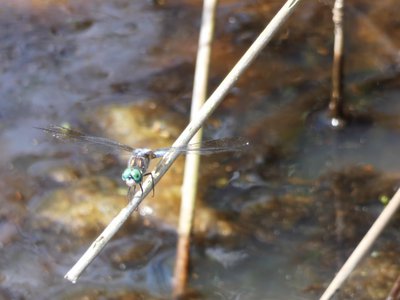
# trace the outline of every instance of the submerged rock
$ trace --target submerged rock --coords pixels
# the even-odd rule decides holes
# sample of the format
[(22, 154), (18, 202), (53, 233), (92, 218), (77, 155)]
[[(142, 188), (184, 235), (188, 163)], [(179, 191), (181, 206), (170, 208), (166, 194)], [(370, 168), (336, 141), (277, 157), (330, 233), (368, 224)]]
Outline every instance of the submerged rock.
[(69, 231), (81, 236), (84, 236), (94, 231), (96, 232), (102, 230), (123, 207), (127, 200), (126, 195), (117, 194), (117, 187), (114, 182), (104, 177), (88, 177), (79, 180), (66, 187), (58, 188), (47, 193), (32, 206), (32, 210), (37, 216), (42, 218), (38, 221), (46, 223), (48, 222), (60, 224)]

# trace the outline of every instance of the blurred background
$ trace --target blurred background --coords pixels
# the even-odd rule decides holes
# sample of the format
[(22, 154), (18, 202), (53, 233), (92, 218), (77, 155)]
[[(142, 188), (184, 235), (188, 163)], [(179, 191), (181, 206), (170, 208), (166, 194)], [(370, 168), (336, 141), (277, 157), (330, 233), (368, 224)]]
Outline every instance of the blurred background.
[[(170, 145), (189, 121), (191, 92), (202, 5), (201, 1), (57, 0), (39, 1), (0, 1), (0, 299), (167, 299), (171, 289), (183, 162), (181, 157), (156, 187), (155, 196), (145, 199), (129, 221), (74, 285), (63, 279), (64, 275), (108, 223), (127, 202), (127, 190), (120, 178), (128, 155), (55, 140), (33, 127), (53, 125), (66, 125), (92, 135), (107, 137), (135, 147), (165, 147)], [(191, 255), (190, 292), (187, 299), (317, 299), (399, 186), (400, 172), (400, 45), (399, 0), (353, 0), (346, 2), (345, 37), (345, 108), (353, 118), (341, 130), (331, 129), (326, 114), (329, 99), (333, 41), (332, 2), (304, 0), (255, 62), (240, 79), (205, 125), (205, 138), (244, 136), (251, 142), (251, 149), (243, 152), (202, 157), (199, 191)], [(210, 93), (217, 86), (285, 1), (226, 0), (219, 3), (210, 74)], [(384, 299), (400, 273), (398, 215), (343, 288), (338, 299)]]

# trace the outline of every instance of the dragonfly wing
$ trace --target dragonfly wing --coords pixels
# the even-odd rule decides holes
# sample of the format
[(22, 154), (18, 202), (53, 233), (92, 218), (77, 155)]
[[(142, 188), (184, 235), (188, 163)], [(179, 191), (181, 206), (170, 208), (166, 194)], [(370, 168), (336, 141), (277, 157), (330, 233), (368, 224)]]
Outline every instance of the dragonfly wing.
[(229, 137), (225, 138), (217, 139), (205, 141), (198, 143), (193, 143), (179, 147), (174, 147), (160, 148), (153, 151), (156, 157), (161, 157), (170, 150), (174, 150), (180, 153), (194, 153), (202, 155), (206, 155), (216, 153), (228, 152), (243, 151), (249, 147), (250, 143), (245, 138), (241, 137)]
[(36, 128), (44, 131), (50, 134), (57, 139), (75, 142), (80, 142), (104, 146), (111, 148), (114, 148), (130, 152), (134, 151), (134, 148), (124, 144), (105, 138), (86, 135), (78, 131), (70, 129), (65, 127), (59, 126), (50, 126), (45, 128), (36, 127)]

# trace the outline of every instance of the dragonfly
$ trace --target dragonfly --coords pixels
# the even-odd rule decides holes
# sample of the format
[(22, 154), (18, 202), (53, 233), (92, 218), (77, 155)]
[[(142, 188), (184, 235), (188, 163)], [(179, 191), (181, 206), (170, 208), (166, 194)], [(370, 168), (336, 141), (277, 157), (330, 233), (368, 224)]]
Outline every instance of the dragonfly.
[(151, 160), (163, 157), (167, 152), (172, 150), (181, 154), (194, 153), (204, 155), (227, 152), (242, 151), (249, 147), (249, 143), (244, 137), (228, 137), (219, 139), (209, 140), (198, 143), (193, 143), (177, 147), (168, 147), (155, 149), (143, 148), (135, 148), (107, 138), (87, 135), (79, 131), (61, 126), (51, 126), (47, 127), (35, 127), (45, 132), (60, 140), (83, 143), (107, 147), (111, 149), (120, 150), (131, 153), (127, 165), (121, 176), (122, 179), (128, 187), (128, 197), (136, 191), (138, 185), (143, 193), (142, 183), (145, 176), (151, 176), (153, 195), (154, 197), (154, 179), (152, 173), (147, 171)]

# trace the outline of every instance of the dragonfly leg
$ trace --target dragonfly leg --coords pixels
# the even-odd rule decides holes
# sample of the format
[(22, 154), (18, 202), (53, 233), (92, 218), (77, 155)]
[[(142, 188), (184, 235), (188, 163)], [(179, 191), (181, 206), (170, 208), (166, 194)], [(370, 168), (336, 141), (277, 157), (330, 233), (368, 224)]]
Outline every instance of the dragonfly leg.
[(131, 186), (130, 188), (129, 186), (127, 196), (127, 200), (130, 201), (132, 196), (133, 196), (136, 190), (136, 184), (133, 188), (133, 190)]
[[(132, 187), (129, 187), (128, 189), (128, 193), (127, 195), (128, 201), (131, 201), (131, 198), (134, 194), (136, 189), (136, 185), (134, 185), (133, 188), (132, 190)], [(138, 211), (139, 211), (139, 206), (137, 206), (135, 210)], [(141, 184), (139, 184), (142, 191), (143, 194), (143, 190)]]
[(152, 181), (152, 197), (154, 197), (154, 180), (153, 176), (151, 172), (147, 172), (149, 173), (146, 173), (142, 176), (150, 176)]
[(143, 189), (141, 183), (139, 183), (139, 185), (143, 196)]

